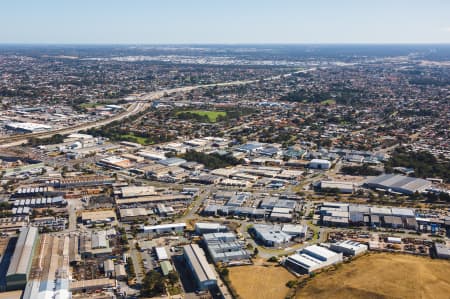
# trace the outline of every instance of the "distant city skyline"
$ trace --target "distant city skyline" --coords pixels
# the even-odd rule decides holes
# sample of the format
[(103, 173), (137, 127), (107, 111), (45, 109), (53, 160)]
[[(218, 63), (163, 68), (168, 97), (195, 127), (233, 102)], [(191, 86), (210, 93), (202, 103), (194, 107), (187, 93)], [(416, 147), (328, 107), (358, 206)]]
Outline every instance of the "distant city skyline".
[(205, 0), (189, 1), (177, 0), (155, 1), (138, 0), (134, 1), (100, 0), (90, 1), (86, 0), (72, 1), (42, 0), (36, 1), (15, 0), (1, 2), (0, 8), (0, 43), (55, 44), (249, 44), (281, 43), (286, 44), (354, 43), (358, 44), (401, 43), (409, 44), (426, 43), (450, 43), (450, 1), (438, 0), (389, 0), (368, 1), (358, 0), (276, 1), (272, 0), (224, 1), (209, 1)]

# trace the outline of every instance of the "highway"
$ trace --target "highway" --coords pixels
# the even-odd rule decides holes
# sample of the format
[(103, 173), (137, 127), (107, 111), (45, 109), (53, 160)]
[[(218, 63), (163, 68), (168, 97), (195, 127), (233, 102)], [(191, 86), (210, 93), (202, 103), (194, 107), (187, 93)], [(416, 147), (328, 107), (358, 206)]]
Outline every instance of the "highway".
[[(93, 122), (86, 123), (71, 127), (64, 128), (42, 132), (23, 134), (4, 136), (0, 137), (0, 148), (5, 148), (19, 145), (26, 144), (29, 137), (50, 137), (56, 134), (68, 134), (75, 133), (80, 131), (103, 126), (113, 122), (118, 121), (136, 114), (150, 107), (151, 101), (158, 99), (168, 94), (184, 92), (188, 92), (196, 89), (208, 87), (242, 85), (254, 83), (261, 81), (259, 78), (255, 80), (242, 80), (218, 83), (181, 87), (162, 90), (148, 93), (140, 97), (123, 111), (109, 118)], [(316, 67), (289, 73), (283, 75), (273, 76), (261, 80), (269, 81), (291, 76), (298, 73), (303, 73), (316, 70)]]

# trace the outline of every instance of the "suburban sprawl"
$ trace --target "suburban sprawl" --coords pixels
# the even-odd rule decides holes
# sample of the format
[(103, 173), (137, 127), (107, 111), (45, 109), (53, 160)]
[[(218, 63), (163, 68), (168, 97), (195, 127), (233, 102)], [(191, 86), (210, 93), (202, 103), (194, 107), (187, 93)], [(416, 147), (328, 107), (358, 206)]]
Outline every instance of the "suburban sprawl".
[[(0, 298), (46, 299), (95, 298), (310, 298), (321, 281), (354, 267), (354, 271), (366, 271), (358, 264), (380, 264), (390, 259), (416, 259), (422, 263), (435, 263), (450, 274), (450, 70), (448, 46), (341, 46), (99, 46), (85, 47), (79, 46), (23, 47), (8, 45), (0, 49), (0, 272)], [(450, 293), (450, 275), (443, 275), (431, 298), (447, 298)], [(404, 292), (397, 298), (413, 298)]]

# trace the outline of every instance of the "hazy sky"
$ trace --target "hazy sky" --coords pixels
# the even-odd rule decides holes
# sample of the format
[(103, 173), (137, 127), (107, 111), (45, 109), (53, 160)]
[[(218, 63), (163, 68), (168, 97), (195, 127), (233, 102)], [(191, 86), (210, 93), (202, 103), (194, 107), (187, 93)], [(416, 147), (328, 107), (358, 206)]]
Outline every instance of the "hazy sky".
[(166, 43), (450, 43), (450, 0), (238, 0), (82, 0), (0, 0), (0, 43), (120, 43), (143, 44)]

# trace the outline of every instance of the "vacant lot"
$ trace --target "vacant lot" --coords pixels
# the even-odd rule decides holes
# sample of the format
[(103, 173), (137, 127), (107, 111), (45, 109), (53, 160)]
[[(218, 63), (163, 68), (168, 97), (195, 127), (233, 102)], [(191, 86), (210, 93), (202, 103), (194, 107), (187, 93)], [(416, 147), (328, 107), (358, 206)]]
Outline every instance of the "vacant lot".
[(218, 117), (221, 116), (225, 116), (228, 114), (224, 111), (217, 111), (199, 110), (190, 110), (186, 111), (182, 111), (177, 113), (177, 114), (184, 113), (188, 113), (195, 114), (208, 117), (209, 121), (212, 122), (216, 122)]
[(269, 299), (284, 299), (289, 290), (285, 285), (289, 280), (293, 280), (296, 278), (284, 268), (280, 266), (276, 267), (272, 265), (270, 266), (249, 266), (233, 267), (229, 268), (229, 276), (233, 286), (242, 299), (251, 299), (255, 298), (262, 299), (266, 298)]
[(319, 274), (297, 292), (297, 298), (402, 298), (437, 298), (450, 298), (450, 262), (442, 260), (433, 260), (429, 258), (406, 255), (400, 255), (383, 253), (364, 256), (348, 264), (344, 264), (337, 270)]

